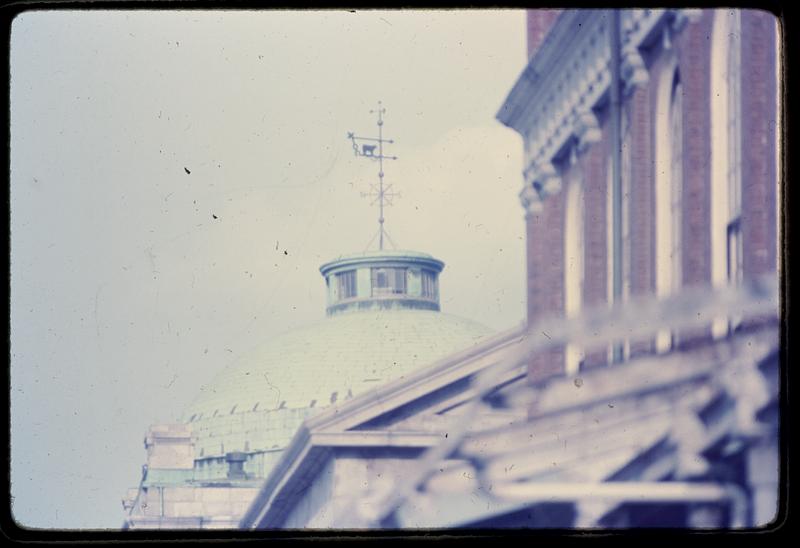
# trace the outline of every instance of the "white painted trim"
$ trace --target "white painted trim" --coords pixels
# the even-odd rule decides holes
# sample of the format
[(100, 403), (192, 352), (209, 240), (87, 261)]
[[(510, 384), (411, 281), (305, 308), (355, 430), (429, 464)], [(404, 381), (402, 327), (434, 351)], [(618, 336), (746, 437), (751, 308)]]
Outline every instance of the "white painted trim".
[[(572, 175), (567, 190), (564, 223), (564, 247), (563, 251), (564, 267), (564, 312), (567, 317), (573, 317), (579, 314), (583, 305), (583, 292), (585, 273), (585, 249), (584, 240), (585, 224), (584, 183), (581, 165), (577, 163), (571, 168)], [(567, 345), (565, 349), (564, 365), (566, 376), (573, 376), (578, 373), (581, 362), (584, 358), (584, 353), (582, 349), (574, 345)]]
[[(675, 265), (680, 258), (673, 257), (673, 237), (675, 223), (681, 224), (682, 220), (674, 218), (672, 208), (673, 179), (671, 122), (673, 81), (678, 67), (674, 50), (671, 50), (658, 77), (654, 127), (655, 163), (654, 185), (655, 199), (655, 292), (658, 297), (665, 298), (673, 294), (680, 283), (674, 279), (680, 267)], [(668, 331), (660, 331), (656, 336), (656, 352), (666, 352), (672, 347), (672, 333)]]
[(370, 447), (415, 448), (427, 448), (438, 444), (443, 438), (442, 434), (435, 433), (421, 432), (351, 430), (343, 432), (316, 432), (311, 434), (311, 444), (315, 446), (336, 447), (340, 448), (347, 447), (357, 447), (361, 448)]
[[(741, 167), (741, 62), (740, 58), (741, 40), (740, 11), (728, 9), (719, 9), (714, 12), (711, 42), (710, 85), (711, 143), (710, 220), (709, 224), (710, 236), (711, 280), (713, 286), (718, 287), (731, 282), (728, 275), (728, 242), (727, 225), (740, 214), (739, 207), (731, 203), (736, 200), (737, 191), (733, 185), (739, 185), (738, 195), (740, 196), (742, 176)], [(718, 338), (728, 334), (729, 318), (715, 318), (712, 323), (712, 335)], [(730, 75), (731, 65), (739, 65), (739, 72)], [(735, 118), (733, 136), (731, 130), (732, 117)]]

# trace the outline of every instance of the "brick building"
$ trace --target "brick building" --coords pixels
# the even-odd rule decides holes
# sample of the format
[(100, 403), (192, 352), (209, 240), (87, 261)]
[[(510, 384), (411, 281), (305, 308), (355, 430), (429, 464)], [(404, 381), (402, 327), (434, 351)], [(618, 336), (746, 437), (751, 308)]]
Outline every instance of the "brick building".
[(319, 528), (576, 527), (580, 528), (655, 527), (731, 528), (762, 527), (779, 518), (780, 341), (776, 277), (779, 267), (778, 41), (775, 17), (755, 10), (533, 10), (527, 19), (529, 61), (497, 116), (523, 137), (525, 162), (521, 198), (527, 225), (527, 324), (493, 337), (304, 422), (241, 520), (242, 529)]
[[(525, 151), (524, 186), (520, 194), (527, 226), (527, 315), (529, 322), (555, 314), (574, 315), (587, 306), (624, 301), (641, 294), (671, 295), (690, 285), (722, 285), (777, 271), (779, 202), (778, 157), (778, 41), (776, 19), (770, 13), (754, 10), (626, 10), (618, 12), (619, 40), (616, 66), (609, 40), (615, 12), (600, 10), (530, 10), (527, 17), (529, 62), (498, 114), (498, 119), (521, 134)], [(612, 349), (586, 351), (570, 347), (538, 357), (530, 366), (533, 379), (600, 365), (634, 355), (690, 344), (706, 331), (691, 333), (661, 333), (652, 341), (631, 345), (622, 340), (615, 356)], [(708, 334), (719, 336), (737, 325), (736, 318), (710, 320)]]
[[(528, 15), (529, 61), (498, 114), (498, 120), (519, 132), (526, 148), (521, 197), (527, 225), (527, 323), (475, 343), (478, 332), (446, 321), (434, 310), (390, 310), (392, 316), (431, 319), (440, 327), (421, 330), (439, 350), (370, 389), (362, 383), (355, 396), (337, 399), (332, 389), (361, 357), (378, 370), (428, 344), (410, 341), (389, 358), (364, 349), (380, 339), (367, 333), (376, 294), (358, 293), (378, 280), (368, 270), (398, 257), (343, 258), (322, 268), (329, 281), (329, 313), (366, 304), (367, 310), (328, 319), (329, 326), (357, 322), (346, 333), (336, 327), (337, 339), (355, 344), (347, 358), (309, 360), (306, 352), (260, 356), (259, 364), (243, 365), (216, 385), (222, 392), (192, 409), (188, 428), (161, 429), (151, 439), (188, 443), (190, 428), (201, 435), (194, 454), (174, 447), (151, 453), (152, 462), (183, 463), (187, 488), (176, 495), (194, 496), (194, 517), (222, 497), (235, 509), (224, 519), (195, 519), (190, 526), (235, 526), (252, 529), (392, 527), (751, 527), (767, 525), (779, 515), (780, 347), (775, 280), (779, 266), (778, 41), (775, 18), (761, 11), (631, 10), (530, 11)], [(295, 377), (287, 363), (309, 372), (334, 361), (345, 364), (320, 386), (319, 399), (330, 405), (304, 420), (279, 421), (287, 406), (276, 405), (259, 415), (257, 399), (271, 393), (269, 386), (248, 387), (250, 370)], [(145, 512), (131, 494), (129, 525), (177, 526), (151, 504)], [(424, 283), (412, 276), (404, 279), (399, 305), (415, 307)], [(432, 257), (404, 256), (405, 267), (432, 266)], [(308, 390), (297, 390), (298, 410), (307, 410)], [(238, 493), (223, 491), (242, 479), (254, 480)], [(331, 337), (321, 337), (319, 346), (329, 350)], [(202, 490), (217, 482), (217, 497)]]

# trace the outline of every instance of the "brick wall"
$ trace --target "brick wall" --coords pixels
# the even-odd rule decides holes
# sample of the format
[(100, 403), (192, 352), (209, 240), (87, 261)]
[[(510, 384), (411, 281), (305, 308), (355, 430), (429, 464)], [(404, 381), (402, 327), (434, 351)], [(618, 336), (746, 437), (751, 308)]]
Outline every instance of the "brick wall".
[[(560, 192), (545, 201), (543, 211), (526, 215), (527, 263), (528, 298), (527, 303), (527, 315), (529, 323), (563, 312), (563, 225), (565, 192)], [(563, 351), (557, 350), (536, 356), (529, 365), (529, 372), (532, 380), (537, 380), (557, 373), (563, 370)]]
[[(608, 170), (611, 169), (609, 128), (606, 123), (602, 128), (602, 137), (600, 142), (596, 143), (580, 157), (584, 175), (585, 218), (584, 259), (585, 270), (583, 294), (584, 307), (597, 306), (608, 302), (608, 278), (607, 263), (608, 251), (607, 216)], [(607, 364), (607, 353), (605, 349), (587, 349), (584, 361), (584, 368), (590, 368)]]
[(533, 9), (527, 11), (526, 24), (527, 22), (527, 50), (529, 59), (540, 46), (553, 23), (562, 10), (554, 9)]
[(741, 19), (742, 46), (741, 58), (743, 67), (748, 67), (742, 71), (741, 94), (742, 133), (745, 143), (742, 149), (742, 211), (743, 267), (745, 278), (753, 277), (776, 269), (775, 136), (776, 98), (775, 71), (776, 58), (774, 48), (776, 30), (774, 17), (766, 11), (744, 10)]
[[(654, 152), (652, 140), (652, 128), (654, 120), (650, 88), (652, 84), (636, 88), (626, 105), (629, 112), (631, 139), (631, 163), (629, 207), (630, 229), (630, 297), (654, 293), (655, 289), (655, 191)], [(649, 341), (639, 341), (631, 344), (630, 353), (631, 357), (650, 352), (654, 345)]]
[(688, 25), (674, 40), (684, 93), (683, 102), (683, 166), (682, 221), (682, 282), (684, 286), (707, 283), (711, 282), (710, 255), (710, 162), (711, 154), (710, 131), (710, 86), (711, 36), (713, 12), (706, 10), (698, 23)]
[[(711, 197), (711, 118), (710, 111), (711, 83), (711, 41), (714, 13), (710, 10), (705, 10), (699, 22), (687, 25), (674, 41), (683, 92), (683, 155), (681, 259), (683, 286), (711, 285), (711, 243), (710, 239)], [(710, 336), (710, 328), (679, 330), (677, 338), (680, 347), (687, 348), (704, 341)]]
[(638, 87), (626, 105), (630, 112), (631, 128), (631, 181), (629, 201), (630, 207), (631, 240), (630, 245), (631, 284), (630, 288), (632, 296), (652, 293), (655, 289), (655, 191), (654, 155), (651, 141), (652, 135), (653, 114), (650, 99), (650, 87)]
[[(742, 12), (742, 211), (745, 277), (750, 277), (776, 269), (775, 120), (776, 115), (775, 54), (775, 19), (769, 13), (752, 10)], [(687, 25), (680, 33), (672, 35), (670, 55), (676, 55), (683, 91), (682, 284), (686, 286), (711, 284), (710, 242), (711, 156), (710, 128), (711, 69), (711, 40), (714, 12), (706, 9), (698, 21)], [(666, 55), (656, 43), (650, 63), (651, 82), (636, 89), (624, 102), (631, 125), (630, 249), (630, 287), (632, 297), (655, 292), (655, 123), (659, 76), (666, 66)], [(566, 182), (571, 176), (568, 166), (560, 173), (565, 183), (561, 192), (545, 199), (542, 212), (527, 215), (528, 322), (563, 312), (563, 230)], [(600, 112), (602, 138), (577, 158), (583, 173), (585, 205), (584, 308), (607, 302), (607, 175), (612, 156), (607, 113)], [(552, 352), (533, 360), (528, 373), (534, 381), (563, 371), (563, 352)], [(537, 48), (555, 17), (538, 10), (528, 12), (529, 53)], [(678, 334), (684, 348), (709, 336), (708, 328)], [(605, 349), (587, 352), (585, 363), (586, 368), (607, 364)], [(651, 341), (631, 345), (632, 356), (653, 351)]]
[(564, 192), (559, 193), (547, 199), (541, 212), (526, 215), (528, 282), (528, 300), (527, 305), (529, 321), (534, 321), (555, 312), (563, 312), (563, 234)]

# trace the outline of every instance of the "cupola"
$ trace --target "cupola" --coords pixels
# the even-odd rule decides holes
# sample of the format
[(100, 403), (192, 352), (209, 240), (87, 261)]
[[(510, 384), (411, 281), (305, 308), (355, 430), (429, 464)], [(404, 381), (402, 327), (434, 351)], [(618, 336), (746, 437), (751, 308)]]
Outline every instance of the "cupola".
[(320, 270), (327, 283), (327, 312), (329, 316), (347, 312), (392, 309), (403, 309), (440, 310), (438, 277), (444, 266), (443, 262), (427, 254), (412, 251), (390, 250), (381, 250), (343, 256), (322, 265)]

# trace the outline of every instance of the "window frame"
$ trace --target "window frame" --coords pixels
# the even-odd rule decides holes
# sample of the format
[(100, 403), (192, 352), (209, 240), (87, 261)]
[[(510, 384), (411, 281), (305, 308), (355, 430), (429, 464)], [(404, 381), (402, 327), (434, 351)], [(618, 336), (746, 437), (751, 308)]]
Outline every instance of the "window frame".
[[(371, 293), (372, 297), (379, 297), (407, 295), (408, 289), (408, 276), (407, 274), (408, 268), (404, 267), (371, 267), (370, 275), (371, 283)], [(385, 285), (378, 285), (377, 282), (383, 277), (385, 280)]]
[(358, 294), (357, 271), (355, 270), (350, 270), (342, 272), (336, 274), (336, 278), (338, 295), (338, 300), (340, 301), (357, 298)]

